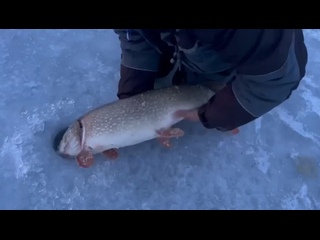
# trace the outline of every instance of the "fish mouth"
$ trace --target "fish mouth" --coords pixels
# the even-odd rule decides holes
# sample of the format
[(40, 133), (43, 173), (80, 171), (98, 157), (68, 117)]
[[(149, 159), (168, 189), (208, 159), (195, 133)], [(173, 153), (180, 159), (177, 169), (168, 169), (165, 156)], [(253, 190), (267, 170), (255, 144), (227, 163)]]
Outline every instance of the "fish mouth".
[(58, 151), (57, 150), (57, 154), (61, 157), (65, 159), (74, 159), (74, 156), (71, 156), (67, 154), (62, 153)]
[(59, 151), (59, 146), (62, 139), (65, 133), (68, 129), (68, 127), (64, 127), (66, 128), (61, 129), (56, 135), (54, 138), (52, 145), (54, 151), (60, 156), (65, 159), (73, 159), (74, 157), (67, 154), (63, 153)]

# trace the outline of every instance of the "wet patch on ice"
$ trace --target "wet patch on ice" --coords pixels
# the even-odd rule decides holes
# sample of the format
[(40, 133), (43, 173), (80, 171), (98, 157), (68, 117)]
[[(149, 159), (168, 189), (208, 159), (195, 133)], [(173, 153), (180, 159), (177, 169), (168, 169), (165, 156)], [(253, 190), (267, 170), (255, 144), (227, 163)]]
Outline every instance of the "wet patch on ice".
[(291, 155), (291, 159), (292, 159), (298, 174), (300, 174), (305, 177), (314, 178), (318, 178), (319, 176), (319, 160), (313, 157), (305, 156), (301, 155), (296, 153)]

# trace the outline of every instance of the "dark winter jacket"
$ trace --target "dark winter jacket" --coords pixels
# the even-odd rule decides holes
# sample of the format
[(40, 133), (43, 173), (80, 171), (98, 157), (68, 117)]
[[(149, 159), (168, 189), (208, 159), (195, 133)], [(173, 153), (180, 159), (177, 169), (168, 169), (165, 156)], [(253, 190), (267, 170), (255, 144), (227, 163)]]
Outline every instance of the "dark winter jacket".
[(175, 63), (179, 64), (183, 78), (186, 82), (193, 83), (210, 82), (227, 84), (224, 88), (220, 91), (207, 103), (198, 109), (198, 113), (203, 125), (208, 128), (215, 128), (223, 130), (231, 130), (252, 121), (266, 113), (288, 99), (293, 91), (297, 88), (304, 75), (307, 62), (307, 53), (302, 30), (298, 29), (167, 29), (163, 30), (155, 29), (114, 29), (119, 36), (121, 49), (121, 77), (119, 83), (118, 97), (123, 98), (152, 89), (156, 78), (161, 77), (170, 71)]

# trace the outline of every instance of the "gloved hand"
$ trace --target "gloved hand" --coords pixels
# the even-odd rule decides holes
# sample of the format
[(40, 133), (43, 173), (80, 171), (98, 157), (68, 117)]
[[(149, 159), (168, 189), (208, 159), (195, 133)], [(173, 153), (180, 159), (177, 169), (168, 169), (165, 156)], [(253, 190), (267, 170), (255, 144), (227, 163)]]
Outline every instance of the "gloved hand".
[[(196, 122), (200, 122), (199, 114), (198, 113), (198, 109), (193, 109), (195, 110), (180, 110), (175, 113), (175, 116), (183, 118), (190, 121)], [(237, 128), (234, 129), (230, 131), (234, 135), (239, 133), (239, 129)], [(217, 130), (225, 132), (227, 131), (229, 131), (221, 128), (220, 128), (216, 128)]]

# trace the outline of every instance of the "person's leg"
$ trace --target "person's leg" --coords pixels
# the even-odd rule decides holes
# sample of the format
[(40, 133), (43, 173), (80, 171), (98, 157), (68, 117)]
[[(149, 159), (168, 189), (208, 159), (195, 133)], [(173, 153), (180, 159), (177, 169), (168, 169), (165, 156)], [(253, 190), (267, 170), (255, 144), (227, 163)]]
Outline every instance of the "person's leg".
[(164, 73), (163, 76), (160, 77), (155, 80), (154, 88), (156, 89), (159, 88), (168, 87), (174, 84), (174, 78), (175, 80), (177, 73), (178, 75), (178, 64), (176, 63), (177, 64), (173, 65), (172, 69), (168, 68), (164, 69), (163, 72)]

